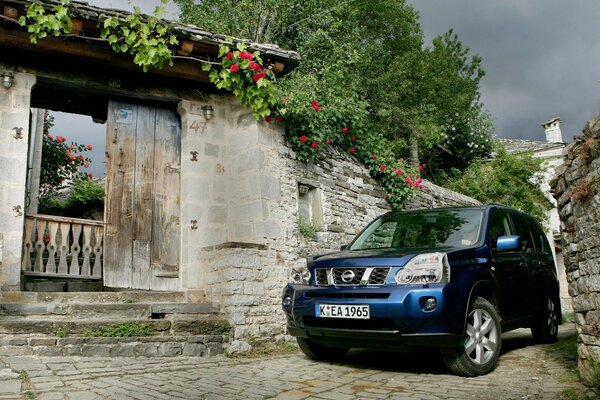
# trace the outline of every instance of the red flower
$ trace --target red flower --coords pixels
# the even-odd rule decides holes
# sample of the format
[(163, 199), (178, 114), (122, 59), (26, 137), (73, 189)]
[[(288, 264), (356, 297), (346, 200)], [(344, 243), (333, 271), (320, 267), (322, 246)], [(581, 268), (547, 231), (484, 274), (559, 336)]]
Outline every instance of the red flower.
[(270, 116), (266, 116), (265, 119), (266, 122), (269, 123), (272, 121), (272, 117)]
[(48, 139), (53, 140), (54, 139), (53, 135), (52, 135), (48, 133), (47, 135)]
[(405, 179), (405, 183), (410, 184), (412, 183), (410, 178), (408, 177)]
[(418, 165), (418, 167), (417, 167), (419, 171), (422, 171), (423, 170), (423, 166), (422, 165)]
[(381, 167), (380, 165), (380, 170), (383, 171), (385, 171), (386, 167), (387, 166), (383, 165)]
[(313, 141), (311, 144), (312, 149), (313, 148), (317, 148), (318, 147), (318, 143), (317, 141)]
[(399, 169), (396, 171), (398, 176), (401, 175), (402, 175), (403, 172), (402, 169)]
[(308, 139), (307, 136), (303, 135), (299, 137), (299, 140), (304, 143), (307, 142)]
[(315, 100), (314, 99), (311, 103), (314, 110), (315, 111), (319, 111), (319, 107), (320, 109), (318, 102)]
[(350, 153), (355, 153), (356, 152), (356, 148), (353, 147), (349, 149)]
[(253, 61), (250, 61), (249, 65), (249, 69), (254, 70), (255, 70), (257, 64)]
[(345, 126), (342, 130), (343, 133), (347, 133), (348, 132), (348, 128), (346, 127)]
[(356, 139), (356, 138), (353, 134), (350, 138), (351, 141), (355, 141)]
[(371, 154), (371, 159), (374, 160), (378, 159), (377, 158), (377, 155), (373, 154), (372, 156)]
[(262, 78), (263, 78), (267, 75), (263, 72), (259, 72), (261, 73), (255, 74), (253, 76), (253, 81), (256, 82)]
[(237, 64), (233, 64), (232, 66), (231, 64), (230, 71), (234, 73), (238, 72), (240, 68)]
[(327, 140), (327, 144), (331, 144), (331, 140), (329, 137)]
[(74, 154), (70, 152), (67, 153), (69, 160), (70, 158), (73, 162), (76, 158), (75, 154)]
[(243, 52), (245, 51), (240, 51), (239, 56), (239, 58), (250, 60), (254, 59), (253, 58), (253, 55), (249, 53)]
[(390, 196), (389, 193), (386, 193), (385, 195), (385, 199), (389, 199)]
[(280, 115), (276, 117), (276, 119), (278, 122), (282, 122), (284, 119), (284, 117)]
[(227, 58), (231, 60), (233, 58), (233, 54), (232, 52), (228, 52), (226, 56)]
[(58, 136), (57, 135), (56, 140), (58, 143), (63, 143), (66, 139), (62, 136)]
[(82, 161), (84, 160), (84, 156), (83, 155), (79, 155), (77, 158)]
[(288, 97), (284, 97), (283, 99), (282, 97), (282, 102), (285, 103), (289, 100)]
[(75, 150), (75, 145), (73, 144), (70, 145), (70, 150), (73, 151)]
[(90, 163), (88, 162), (86, 162), (83, 164), (84, 168), (88, 168), (90, 165)]
[(88, 173), (88, 176), (91, 180), (94, 176), (93, 173)]
[(421, 191), (423, 190), (423, 186), (421, 184), (419, 187), (420, 192)]
[(87, 150), (89, 151), (93, 150), (93, 146), (90, 144), (87, 145)]

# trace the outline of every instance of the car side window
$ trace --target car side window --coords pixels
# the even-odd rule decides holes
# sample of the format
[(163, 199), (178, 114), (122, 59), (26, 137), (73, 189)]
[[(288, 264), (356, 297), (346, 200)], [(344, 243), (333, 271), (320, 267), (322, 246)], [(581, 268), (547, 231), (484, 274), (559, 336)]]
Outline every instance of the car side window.
[(522, 245), (522, 251), (529, 252), (535, 251), (535, 244), (533, 236), (531, 230), (530, 223), (527, 217), (523, 215), (519, 214), (511, 214), (511, 217), (515, 231), (515, 234), (521, 237)]
[(508, 219), (508, 214), (501, 210), (495, 210), (492, 215), (490, 222), (489, 235), (490, 245), (492, 249), (496, 249), (497, 245), (497, 239), (502, 236), (511, 235), (510, 223)]
[(534, 243), (537, 251), (546, 253), (551, 252), (549, 244), (545, 234), (539, 224), (530, 218), (529, 223), (531, 227), (531, 231), (534, 238)]

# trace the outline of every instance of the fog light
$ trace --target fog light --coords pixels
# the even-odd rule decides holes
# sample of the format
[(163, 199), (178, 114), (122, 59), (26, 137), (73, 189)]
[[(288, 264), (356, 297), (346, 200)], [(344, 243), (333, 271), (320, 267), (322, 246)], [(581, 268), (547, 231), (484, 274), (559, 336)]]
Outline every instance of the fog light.
[(434, 310), (437, 306), (437, 302), (436, 298), (432, 297), (428, 297), (427, 299), (426, 297), (422, 303), (422, 304), (425, 311), (430, 311)]
[(282, 301), (282, 305), (284, 308), (288, 308), (291, 304), (291, 297), (289, 296), (285, 296)]

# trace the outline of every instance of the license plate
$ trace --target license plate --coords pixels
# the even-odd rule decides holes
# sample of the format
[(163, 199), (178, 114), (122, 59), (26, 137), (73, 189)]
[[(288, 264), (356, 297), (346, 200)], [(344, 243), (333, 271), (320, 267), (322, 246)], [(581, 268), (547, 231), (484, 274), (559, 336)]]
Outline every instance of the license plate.
[(360, 319), (370, 319), (370, 309), (369, 305), (339, 305), (319, 304), (315, 304), (315, 316), (319, 318), (337, 318)]

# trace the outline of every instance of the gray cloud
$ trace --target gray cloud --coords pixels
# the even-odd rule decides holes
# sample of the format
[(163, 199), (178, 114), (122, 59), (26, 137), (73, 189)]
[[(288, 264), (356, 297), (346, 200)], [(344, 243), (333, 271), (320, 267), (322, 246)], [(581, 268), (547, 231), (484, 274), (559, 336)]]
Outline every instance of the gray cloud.
[(600, 3), (596, 0), (575, 0), (571, 1), (551, 0), (408, 0), (420, 12), (422, 26), (428, 42), (435, 36), (454, 28), (465, 45), (471, 48), (472, 52), (482, 56), (486, 74), (481, 83), (482, 100), (496, 121), (497, 135), (502, 137), (544, 140), (544, 135), (540, 124), (556, 116), (562, 117), (563, 125), (563, 134), (565, 141), (571, 140), (572, 136), (580, 133), (586, 121), (596, 116), (600, 111), (600, 68), (598, 64), (600, 57)]

